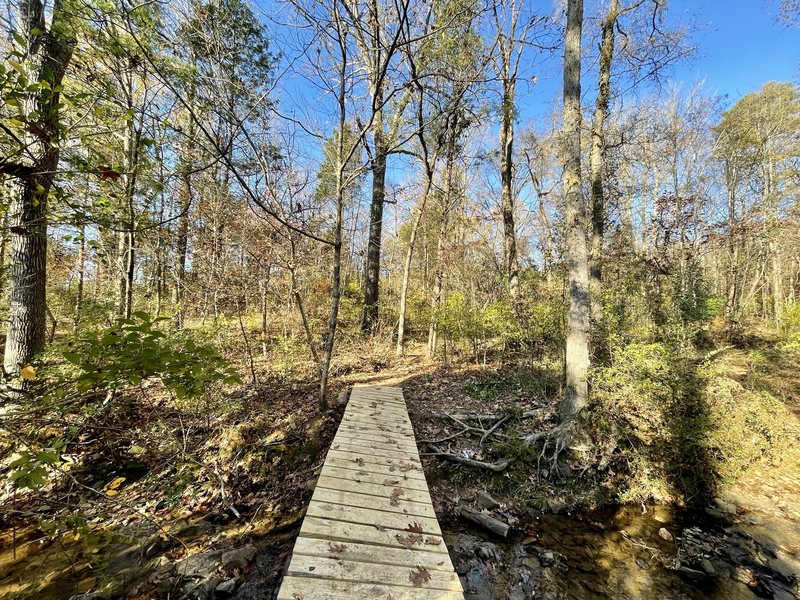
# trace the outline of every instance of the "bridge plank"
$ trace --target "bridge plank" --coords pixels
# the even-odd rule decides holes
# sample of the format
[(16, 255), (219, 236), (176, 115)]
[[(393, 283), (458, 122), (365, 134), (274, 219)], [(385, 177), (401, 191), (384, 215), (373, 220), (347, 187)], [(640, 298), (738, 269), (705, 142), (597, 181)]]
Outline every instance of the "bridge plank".
[(393, 387), (356, 385), (353, 389), (342, 421), (326, 458), (277, 598), (281, 600), (339, 600), (356, 598), (394, 600), (464, 600), (463, 591), (443, 540), (419, 457), (413, 431), (401, 389)]

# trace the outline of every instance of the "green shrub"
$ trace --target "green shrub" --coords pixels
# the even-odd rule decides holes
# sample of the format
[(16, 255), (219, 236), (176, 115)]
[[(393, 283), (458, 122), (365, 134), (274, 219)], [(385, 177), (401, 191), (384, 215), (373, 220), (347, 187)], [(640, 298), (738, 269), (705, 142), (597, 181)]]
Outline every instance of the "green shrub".
[(779, 459), (788, 452), (796, 450), (799, 431), (791, 414), (783, 403), (767, 393), (751, 391), (707, 365), (662, 343), (631, 344), (615, 351), (608, 367), (595, 369), (591, 376), (592, 401), (587, 417), (589, 429), (600, 447), (615, 449), (614, 460), (619, 498), (623, 501), (670, 500), (698, 503), (708, 499), (722, 482), (733, 482), (754, 465)]
[[(76, 424), (95, 413), (110, 409), (116, 401), (125, 398), (129, 389), (148, 379), (156, 379), (179, 400), (196, 398), (204, 394), (212, 384), (240, 382), (239, 373), (211, 346), (197, 343), (187, 334), (174, 332), (167, 335), (158, 326), (166, 318), (154, 318), (143, 312), (136, 312), (131, 319), (121, 319), (108, 328), (83, 333), (71, 341), (52, 347), (31, 384), (30, 398), (20, 400), (22, 416), (28, 411), (45, 411), (61, 417), (68, 426), (65, 433), (40, 444), (34, 442), (42, 436), (31, 435), (29, 447), (19, 448), (7, 474), (18, 487), (38, 487), (45, 483), (49, 468), (60, 463), (62, 451), (81, 427)], [(2, 423), (5, 429), (15, 428), (14, 412), (10, 412)], [(17, 438), (25, 432), (16, 429)], [(35, 372), (28, 366), (28, 374)]]

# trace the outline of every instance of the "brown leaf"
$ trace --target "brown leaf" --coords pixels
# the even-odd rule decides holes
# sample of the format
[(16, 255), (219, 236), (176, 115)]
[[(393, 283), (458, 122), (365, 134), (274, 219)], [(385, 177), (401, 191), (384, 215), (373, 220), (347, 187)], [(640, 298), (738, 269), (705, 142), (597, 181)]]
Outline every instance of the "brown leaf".
[(414, 533), (421, 533), (423, 532), (423, 528), (421, 524), (417, 522), (412, 522), (414, 523), (410, 523), (407, 527), (406, 530)]
[(420, 587), (431, 579), (431, 575), (429, 571), (423, 566), (417, 566), (416, 570), (412, 570), (409, 575), (409, 579), (415, 587)]
[(389, 499), (392, 506), (399, 506), (399, 498), (404, 495), (404, 491), (400, 488), (395, 488), (391, 494)]
[(329, 551), (332, 553), (339, 553), (344, 552), (347, 548), (348, 547), (344, 544), (332, 542), (329, 542)]
[(100, 176), (101, 181), (111, 180), (112, 182), (116, 182), (120, 178), (121, 174), (117, 171), (110, 167), (104, 165), (100, 165), (97, 169)]
[(440, 545), (442, 540), (432, 537), (428, 536), (427, 538), (426, 536), (424, 543), (428, 545)]
[(391, 479), (385, 479), (383, 483), (383, 485), (392, 486), (399, 484), (399, 480)]
[(410, 550), (413, 549), (413, 546), (422, 542), (424, 536), (417, 534), (411, 533), (407, 535), (399, 534), (395, 536), (397, 540), (401, 545)]

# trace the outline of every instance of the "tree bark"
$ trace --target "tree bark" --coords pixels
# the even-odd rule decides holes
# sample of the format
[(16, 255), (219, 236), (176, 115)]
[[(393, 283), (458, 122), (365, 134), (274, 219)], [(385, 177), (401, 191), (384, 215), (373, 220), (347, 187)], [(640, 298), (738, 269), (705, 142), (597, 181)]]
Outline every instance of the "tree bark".
[(580, 94), (581, 40), (583, 16), (583, 0), (568, 0), (564, 63), (564, 110), (563, 135), (564, 169), (563, 184), (565, 188), (569, 290), (569, 309), (565, 358), (565, 398), (561, 407), (561, 419), (565, 422), (574, 420), (585, 406), (588, 399), (588, 386), (587, 377), (589, 366), (590, 304), (588, 285), (588, 260), (586, 228), (586, 210), (581, 185), (581, 117)]
[(516, 79), (510, 75), (510, 56), (504, 56), (504, 69), (502, 110), (500, 132), (502, 217), (503, 222), (504, 264), (512, 303), (516, 306), (519, 298), (519, 267), (517, 251), (517, 241), (515, 227), (513, 184), (514, 99)]
[(28, 93), (24, 103), (26, 114), (38, 114), (38, 127), (30, 127), (25, 137), (28, 153), (34, 157), (29, 169), (17, 179), (17, 189), (10, 206), (10, 247), (11, 253), (9, 315), (4, 361), (5, 372), (14, 375), (40, 351), (44, 348), (46, 341), (46, 313), (47, 203), (59, 163), (61, 134), (59, 119), (60, 94), (59, 89), (76, 43), (71, 27), (70, 16), (60, 0), (53, 3), (50, 30), (46, 28), (44, 3), (37, 0), (23, 0), (19, 6), (19, 20), (22, 36), (28, 42), (29, 80), (48, 84), (48, 89)]
[(603, 177), (605, 165), (604, 161), (605, 149), (604, 122), (608, 113), (611, 87), (611, 68), (613, 59), (615, 39), (614, 32), (618, 14), (618, 0), (611, 0), (608, 12), (602, 24), (597, 98), (591, 132), (592, 143), (590, 157), (590, 168), (592, 224), (592, 235), (590, 273), (590, 288), (592, 296), (592, 315), (596, 323), (602, 322), (602, 269), (605, 214), (604, 184)]
[[(373, 124), (374, 138), (374, 154), (371, 162), (372, 182), (372, 194), (370, 208), (370, 223), (365, 271), (364, 302), (361, 325), (362, 331), (369, 334), (374, 334), (378, 325), (379, 311), (378, 303), (379, 297), (379, 283), (383, 217), (385, 194), (385, 186), (387, 151), (383, 134), (382, 109), (376, 111)], [(375, 102), (379, 107), (383, 102), (382, 91), (379, 87), (375, 92)]]

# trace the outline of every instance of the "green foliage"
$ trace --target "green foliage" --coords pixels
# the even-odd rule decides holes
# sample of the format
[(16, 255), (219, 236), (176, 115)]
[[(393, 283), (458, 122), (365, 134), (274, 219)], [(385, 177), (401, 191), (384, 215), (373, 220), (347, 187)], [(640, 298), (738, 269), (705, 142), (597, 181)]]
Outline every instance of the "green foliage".
[(48, 468), (60, 463), (61, 451), (65, 445), (63, 441), (56, 441), (54, 444), (38, 452), (32, 452), (25, 450), (19, 452), (17, 458), (9, 464), (10, 473), (9, 480), (18, 487), (34, 489), (41, 487), (46, 482), (48, 475)]
[(168, 335), (157, 327), (158, 323), (169, 320), (165, 317), (155, 318), (140, 310), (130, 319), (121, 319), (109, 328), (84, 335), (68, 345), (62, 353), (63, 358), (77, 369), (78, 373), (72, 383), (79, 392), (118, 390), (130, 385), (137, 385), (145, 379), (153, 377), (157, 378), (179, 399), (196, 397), (203, 393), (209, 385), (217, 382), (234, 383), (239, 381), (238, 373), (212, 346), (196, 344), (189, 336)]
[(784, 311), (781, 323), (781, 332), (785, 340), (787, 349), (796, 348), (800, 348), (800, 302), (789, 305)]
[[(197, 343), (186, 334), (167, 334), (157, 327), (166, 318), (154, 318), (145, 312), (136, 312), (131, 319), (121, 319), (109, 327), (85, 333), (64, 345), (51, 349), (49, 357), (63, 359), (58, 363), (43, 367), (35, 383), (36, 400), (38, 408), (48, 408), (63, 415), (91, 414), (118, 398), (126, 389), (140, 384), (147, 379), (157, 379), (179, 400), (196, 398), (207, 392), (211, 385), (219, 383), (232, 384), (241, 381), (237, 371), (211, 346)], [(46, 483), (50, 467), (60, 464), (62, 451), (79, 428), (69, 428), (62, 438), (51, 439), (44, 448), (37, 451), (22, 449), (10, 465), (8, 476), (19, 487), (36, 488)]]
[(587, 419), (590, 430), (601, 447), (616, 448), (617, 466), (624, 473), (617, 481), (619, 497), (621, 501), (672, 500), (696, 503), (709, 499), (720, 482), (733, 482), (753, 465), (777, 459), (796, 443), (798, 432), (792, 430), (790, 414), (783, 404), (768, 393), (750, 391), (718, 370), (663, 343), (638, 344), (615, 349), (610, 366), (594, 369), (591, 378), (593, 397)]

